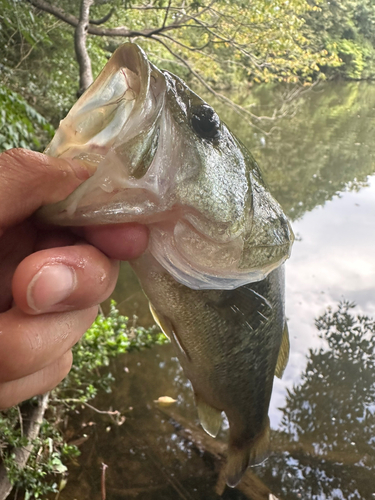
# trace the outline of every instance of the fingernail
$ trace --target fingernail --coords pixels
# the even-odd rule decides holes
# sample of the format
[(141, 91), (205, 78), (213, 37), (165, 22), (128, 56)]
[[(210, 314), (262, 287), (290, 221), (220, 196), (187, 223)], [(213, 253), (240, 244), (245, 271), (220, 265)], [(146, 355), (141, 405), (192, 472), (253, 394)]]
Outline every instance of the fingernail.
[(33, 278), (29, 284), (27, 292), (27, 302), (30, 308), (39, 313), (52, 311), (53, 307), (67, 299), (72, 293), (76, 287), (77, 282), (75, 270), (63, 264), (52, 264), (43, 266)]

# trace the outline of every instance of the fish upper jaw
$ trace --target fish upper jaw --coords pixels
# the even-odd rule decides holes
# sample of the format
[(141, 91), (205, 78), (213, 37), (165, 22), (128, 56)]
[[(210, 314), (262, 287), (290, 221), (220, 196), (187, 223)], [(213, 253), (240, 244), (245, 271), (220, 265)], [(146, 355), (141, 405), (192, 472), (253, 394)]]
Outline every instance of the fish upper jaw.
[(46, 154), (57, 157), (63, 157), (79, 159), (98, 164), (113, 147), (138, 134), (140, 129), (155, 121), (155, 117), (161, 108), (165, 84), (163, 75), (150, 65), (146, 55), (141, 48), (131, 43), (127, 43), (117, 49), (98, 77), (75, 104), (60, 125), (54, 137), (45, 150)]
[[(127, 43), (117, 49), (96, 80), (76, 103), (62, 122), (50, 144), (46, 148), (45, 153), (52, 156), (83, 161), (94, 174), (64, 201), (39, 210), (38, 217), (48, 223), (71, 226), (123, 222), (137, 215), (150, 213), (157, 206), (153, 194), (163, 195), (155, 175), (144, 176), (151, 164), (158, 149), (160, 116), (164, 105), (166, 85), (164, 75), (148, 61), (147, 57), (141, 48), (131, 43)], [(134, 194), (128, 194), (130, 189), (134, 189)], [(99, 208), (105, 204), (105, 212)], [(158, 212), (166, 208), (158, 207)], [(118, 207), (121, 200), (123, 207)]]

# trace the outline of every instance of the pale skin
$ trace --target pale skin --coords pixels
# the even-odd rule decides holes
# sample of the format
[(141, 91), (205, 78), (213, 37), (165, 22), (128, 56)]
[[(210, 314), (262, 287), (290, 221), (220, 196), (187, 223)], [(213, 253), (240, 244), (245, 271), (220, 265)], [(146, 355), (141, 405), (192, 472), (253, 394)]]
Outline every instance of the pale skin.
[(114, 226), (85, 228), (78, 231), (79, 236), (68, 229), (43, 228), (29, 218), (40, 206), (62, 200), (90, 175), (82, 163), (48, 157), (42, 154), (20, 149), (14, 149), (0, 154), (0, 399), (0, 409), (5, 409), (38, 394), (42, 394), (56, 386), (70, 371), (72, 360), (71, 349), (93, 322), (98, 312), (98, 305), (110, 295), (116, 283), (120, 260), (131, 260), (142, 254), (147, 247), (148, 241), (147, 227), (137, 224), (126, 224)]

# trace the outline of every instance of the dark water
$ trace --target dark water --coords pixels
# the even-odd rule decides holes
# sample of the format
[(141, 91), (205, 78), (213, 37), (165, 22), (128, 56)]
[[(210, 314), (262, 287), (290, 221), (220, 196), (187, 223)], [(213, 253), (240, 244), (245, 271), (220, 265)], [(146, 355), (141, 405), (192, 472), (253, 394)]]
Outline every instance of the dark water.
[[(297, 239), (291, 258), (287, 265), (286, 302), (291, 344), (290, 360), (282, 381), (276, 379), (270, 410), (273, 452), (266, 462), (252, 470), (259, 478), (246, 493), (226, 488), (223, 499), (262, 499), (375, 500), (375, 324), (362, 315), (375, 316), (375, 100), (375, 85), (363, 83), (325, 85), (304, 94), (290, 114), (281, 120), (262, 124), (264, 132), (241, 125), (236, 115), (227, 109), (220, 113), (230, 126), (249, 147), (263, 168), (270, 187), (292, 220)], [(97, 407), (118, 409), (127, 419), (119, 426), (108, 416), (101, 416), (88, 410), (76, 416), (74, 439), (85, 434), (89, 437), (81, 447), (82, 455), (77, 464), (71, 466), (68, 484), (60, 496), (61, 500), (101, 499), (101, 462), (107, 463), (106, 482), (107, 499), (220, 499), (215, 489), (218, 480), (219, 466), (210, 453), (194, 446), (196, 414), (189, 386), (169, 345), (119, 358), (110, 368), (117, 381), (112, 394), (102, 396), (94, 402)], [(146, 325), (151, 321), (146, 302), (129, 268), (124, 266), (121, 280), (114, 295), (126, 314), (138, 314), (140, 323)], [(258, 88), (251, 97), (259, 106), (253, 110), (270, 116), (276, 106), (289, 104), (287, 92)], [(165, 394), (178, 400), (171, 410), (158, 408), (154, 401)], [(178, 421), (192, 425), (192, 439), (188, 439)], [(356, 302), (354, 309), (339, 303), (345, 300)], [(332, 311), (315, 325), (315, 319), (328, 310)], [(225, 441), (225, 427), (218, 440)], [(274, 127), (272, 135), (265, 133)]]

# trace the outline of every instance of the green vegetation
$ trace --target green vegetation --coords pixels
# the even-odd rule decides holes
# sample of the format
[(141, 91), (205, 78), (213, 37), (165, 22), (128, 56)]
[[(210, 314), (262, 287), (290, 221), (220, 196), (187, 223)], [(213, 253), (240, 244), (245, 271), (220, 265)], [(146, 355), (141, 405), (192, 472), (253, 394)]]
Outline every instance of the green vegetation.
[(341, 62), (337, 65), (327, 65), (321, 68), (327, 76), (340, 76), (346, 79), (375, 79), (375, 3), (371, 0), (308, 0), (312, 8), (305, 14), (306, 26), (311, 30), (308, 36), (316, 50), (326, 50), (337, 57)]
[[(200, 85), (213, 92), (223, 89), (247, 88), (256, 82), (285, 82), (306, 84), (322, 78), (340, 76), (347, 78), (362, 79), (375, 78), (375, 5), (372, 0), (288, 0), (242, 2), (238, 0), (216, 0), (212, 2), (189, 0), (153, 0), (149, 2), (130, 0), (97, 1), (91, 4), (87, 38), (84, 42), (95, 76), (118, 45), (129, 39), (144, 47), (152, 61), (161, 67), (176, 73), (196, 87)], [(2, 56), (0, 64), (0, 85), (20, 95), (55, 127), (76, 99), (80, 69), (74, 49), (74, 33), (80, 14), (80, 2), (33, 0), (0, 0), (0, 43)], [(23, 140), (30, 147), (40, 147), (32, 140)], [(4, 142), (3, 147), (16, 142), (16, 134), (12, 140)]]
[(147, 329), (132, 324), (127, 317), (120, 315), (113, 301), (108, 316), (100, 314), (82, 339), (73, 349), (74, 363), (71, 372), (65, 379), (49, 396), (49, 406), (42, 423), (39, 435), (33, 442), (33, 450), (25, 467), (20, 470), (15, 459), (15, 450), (27, 446), (28, 442), (23, 433), (31, 407), (37, 403), (38, 397), (19, 407), (15, 407), (0, 413), (0, 458), (7, 471), (10, 480), (16, 489), (24, 493), (25, 499), (44, 498), (49, 492), (57, 493), (64, 485), (68, 462), (79, 455), (78, 447), (66, 444), (59, 426), (66, 413), (86, 405), (93, 408), (88, 402), (92, 400), (100, 389), (110, 393), (114, 378), (110, 370), (100, 370), (109, 365), (110, 359), (118, 355), (164, 343), (167, 341), (164, 335), (155, 327)]
[[(129, 39), (140, 44), (154, 63), (179, 75), (212, 102), (209, 92), (230, 94), (233, 102), (241, 106), (257, 128), (245, 132), (236, 112), (221, 101), (217, 106), (233, 131), (237, 132), (261, 163), (273, 192), (291, 218), (295, 219), (349, 186), (354, 190), (364, 185), (373, 168), (374, 152), (367, 137), (373, 136), (374, 91), (369, 85), (362, 88), (355, 82), (327, 93), (307, 93), (299, 99), (300, 108), (291, 121), (283, 106), (292, 101), (284, 90), (274, 90), (275, 102), (269, 102), (269, 85), (284, 84), (306, 86), (318, 80), (338, 77), (351, 80), (375, 78), (375, 4), (373, 0), (256, 0), (249, 2), (238, 0), (151, 0), (146, 2), (131, 0), (100, 0), (91, 5), (89, 32), (85, 41), (95, 77), (119, 44)], [(0, 151), (14, 146), (42, 150), (77, 97), (80, 68), (74, 50), (74, 26), (46, 10), (46, 5), (57, 8), (70, 19), (79, 19), (80, 4), (65, 0), (0, 0)], [(113, 306), (108, 317), (101, 315), (74, 349), (74, 365), (70, 374), (50, 396), (49, 406), (27, 466), (21, 470), (16, 466), (14, 451), (28, 444), (23, 432), (23, 419), (38, 403), (37, 399), (0, 414), (0, 456), (12, 482), (28, 499), (44, 497), (63, 488), (67, 462), (79, 454), (78, 448), (66, 444), (58, 425), (65, 413), (88, 406), (99, 390), (110, 391), (114, 378), (109, 370), (102, 370), (114, 356), (166, 341), (156, 330), (133, 326)], [(373, 393), (373, 353), (363, 332), (374, 326), (369, 319), (349, 316), (349, 306), (341, 306), (338, 312), (324, 317), (318, 323), (330, 350), (311, 353), (311, 363), (302, 384), (294, 389), (284, 410), (284, 436), (296, 434), (308, 444), (325, 443), (324, 453), (344, 452), (350, 455), (354, 441), (367, 450), (372, 461), (375, 450), (363, 440), (374, 433), (374, 418), (362, 405)], [(297, 453), (276, 457), (274, 469), (283, 479), (288, 469), (292, 478), (312, 459)], [(318, 458), (311, 469), (317, 491), (327, 493), (329, 488), (320, 477), (334, 479), (336, 472), (328, 468), (325, 458)], [(345, 346), (334, 347), (340, 338), (330, 330), (332, 323), (346, 320), (350, 336), (368, 351), (352, 354), (353, 342), (347, 337)], [(347, 498), (366, 498), (367, 492), (361, 490), (360, 471), (352, 464), (345, 473), (352, 477)], [(343, 437), (348, 424), (343, 401), (354, 400), (355, 427), (349, 440)], [(342, 383), (320, 410), (314, 398), (315, 393), (338, 382)], [(338, 370), (353, 374), (352, 378), (360, 381), (356, 393), (345, 381), (333, 379)], [(258, 121), (255, 115), (272, 114), (274, 109), (283, 117), (278, 121)], [(298, 480), (294, 485), (280, 485), (281, 497), (295, 490), (298, 499)], [(329, 432), (336, 432), (334, 444), (329, 444)], [(312, 414), (321, 425), (312, 429)], [(370, 361), (368, 366), (361, 366), (361, 355)], [(339, 410), (340, 421), (337, 426), (332, 419)], [(119, 27), (129, 34), (117, 35), (114, 30)], [(361, 427), (362, 413), (368, 428)], [(360, 457), (361, 450), (355, 449), (355, 456)], [(291, 467), (291, 456), (298, 464)], [(373, 473), (373, 461), (367, 468)], [(356, 487), (362, 496), (354, 496)], [(266, 82), (268, 87), (256, 86)]]
[(47, 140), (52, 138), (54, 131), (53, 127), (32, 107), (18, 94), (5, 87), (0, 85), (0, 150), (4, 150), (17, 147), (40, 149), (42, 144), (46, 144)]

